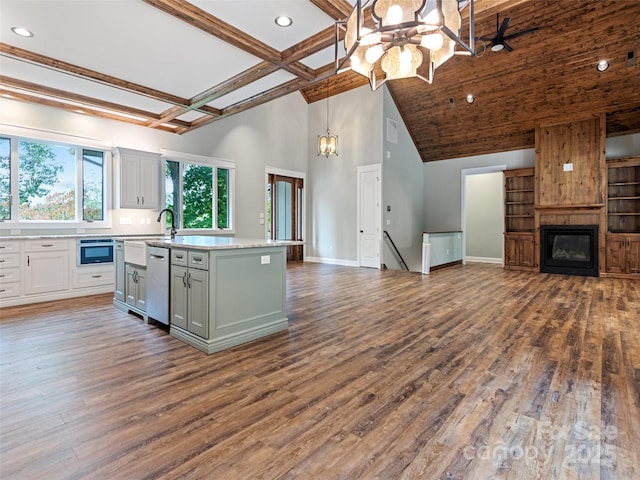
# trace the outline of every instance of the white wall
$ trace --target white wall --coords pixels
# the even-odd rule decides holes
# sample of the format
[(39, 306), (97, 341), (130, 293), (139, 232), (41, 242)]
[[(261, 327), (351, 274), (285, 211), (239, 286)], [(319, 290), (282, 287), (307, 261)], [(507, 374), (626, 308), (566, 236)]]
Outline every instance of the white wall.
[[(384, 88), (383, 146), (384, 144), (382, 201), (383, 219), (383, 229), (388, 232), (410, 270), (421, 272), (422, 236), (424, 221), (424, 202), (423, 163), (395, 104), (388, 90)], [(384, 242), (382, 262), (390, 269), (400, 269), (400, 264), (395, 258), (388, 244)], [(396, 125), (396, 132), (392, 131)], [(398, 140), (393, 141), (396, 135)]]
[(309, 161), (307, 189), (308, 206), (307, 211), (307, 257), (333, 263), (354, 264), (357, 260), (357, 166), (382, 163), (382, 124), (383, 112), (382, 89), (373, 93), (367, 85), (329, 98), (329, 127), (332, 133), (339, 135), (339, 155), (329, 157), (317, 156), (317, 135), (326, 133), (326, 99), (309, 105), (308, 114), (309, 136), (307, 148)]

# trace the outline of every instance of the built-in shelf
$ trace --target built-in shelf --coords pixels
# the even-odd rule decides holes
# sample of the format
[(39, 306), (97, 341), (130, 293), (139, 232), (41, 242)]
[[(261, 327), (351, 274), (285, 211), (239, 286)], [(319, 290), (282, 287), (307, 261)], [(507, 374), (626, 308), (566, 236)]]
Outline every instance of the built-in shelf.
[(612, 159), (607, 162), (607, 231), (613, 233), (640, 233), (640, 157), (631, 157), (630, 158)]
[(504, 267), (508, 269), (520, 269), (535, 270), (535, 238), (534, 234), (535, 228), (535, 210), (534, 206), (535, 196), (534, 186), (535, 180), (533, 167), (504, 171), (504, 208), (505, 212), (504, 219), (505, 223), (504, 248), (505, 255), (504, 262)]

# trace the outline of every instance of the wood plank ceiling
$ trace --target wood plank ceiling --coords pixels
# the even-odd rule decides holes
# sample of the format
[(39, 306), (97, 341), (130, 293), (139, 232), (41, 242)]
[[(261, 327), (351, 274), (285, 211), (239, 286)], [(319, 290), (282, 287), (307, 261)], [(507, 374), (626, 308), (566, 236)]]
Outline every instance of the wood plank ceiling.
[[(636, 0), (568, 0), (562, 1), (476, 0), (476, 35), (491, 37), (496, 30), (496, 15), (512, 17), (507, 34), (538, 26), (538, 31), (511, 41), (513, 52), (487, 50), (475, 57), (454, 57), (437, 70), (434, 84), (430, 85), (415, 79), (397, 80), (387, 84), (423, 160), (429, 161), (533, 147), (535, 122), (550, 122), (605, 112), (607, 116), (607, 132), (609, 136), (640, 132), (640, 41), (640, 3)], [(309, 103), (325, 98), (329, 87), (330, 96), (367, 84), (367, 79), (352, 72), (335, 75), (333, 62), (314, 68), (304, 63), (305, 59), (331, 48), (334, 41), (334, 27), (330, 25), (281, 51), (199, 7), (205, 2), (174, 0), (142, 0), (145, 4), (169, 15), (174, 22), (183, 22), (258, 59), (257, 63), (190, 97), (163, 90), (106, 73), (109, 69), (96, 69), (64, 61), (63, 53), (53, 56), (29, 50), (4, 41), (0, 42), (0, 56), (113, 87), (169, 106), (159, 111), (150, 111), (120, 102), (45, 85), (36, 78), (19, 78), (0, 73), (0, 94), (22, 101), (38, 103), (75, 111), (80, 104), (88, 107), (87, 113), (181, 134), (298, 90)], [(218, 100), (277, 72), (285, 72), (290, 79), (221, 108), (212, 105)], [(310, 0), (332, 21), (346, 17), (353, 3), (345, 0)], [(599, 59), (608, 59), (611, 65), (607, 72), (598, 72), (595, 67)], [(464, 99), (470, 92), (476, 101), (469, 105)], [(7, 8), (8, 0), (0, 0), (0, 8)], [(627, 60), (630, 51), (635, 58)]]

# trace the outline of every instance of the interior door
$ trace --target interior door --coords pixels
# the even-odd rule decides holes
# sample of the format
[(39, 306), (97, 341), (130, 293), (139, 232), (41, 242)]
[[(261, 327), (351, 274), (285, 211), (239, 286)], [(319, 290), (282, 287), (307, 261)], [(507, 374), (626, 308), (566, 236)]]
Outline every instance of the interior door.
[(359, 192), (358, 199), (359, 233), (359, 262), (361, 267), (380, 268), (381, 264), (380, 252), (381, 238), (381, 170), (380, 165), (372, 165), (374, 166), (359, 167), (358, 172), (358, 188)]
[[(276, 240), (297, 240), (302, 241), (303, 211), (303, 179), (273, 174), (268, 175), (268, 202), (270, 207), (269, 230), (269, 238)], [(303, 261), (303, 245), (287, 246), (287, 261)]]

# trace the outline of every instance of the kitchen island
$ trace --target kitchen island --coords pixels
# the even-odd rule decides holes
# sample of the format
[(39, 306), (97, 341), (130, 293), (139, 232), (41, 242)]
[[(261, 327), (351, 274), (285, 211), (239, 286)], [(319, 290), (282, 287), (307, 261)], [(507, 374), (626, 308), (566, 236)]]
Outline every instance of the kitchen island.
[(208, 354), (247, 342), (289, 328), (286, 313), (286, 256), (287, 246), (301, 242), (274, 241), (207, 236), (179, 236), (174, 238), (152, 239), (145, 240), (148, 246), (170, 249), (170, 300), (169, 331), (171, 335)]

